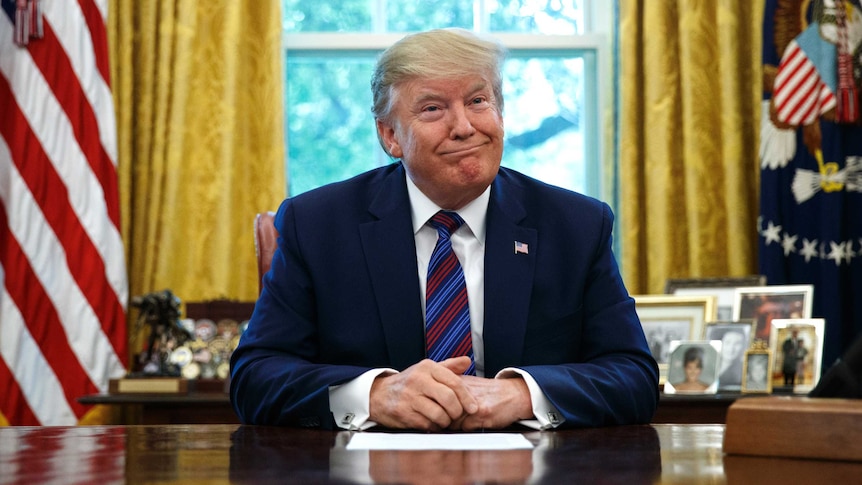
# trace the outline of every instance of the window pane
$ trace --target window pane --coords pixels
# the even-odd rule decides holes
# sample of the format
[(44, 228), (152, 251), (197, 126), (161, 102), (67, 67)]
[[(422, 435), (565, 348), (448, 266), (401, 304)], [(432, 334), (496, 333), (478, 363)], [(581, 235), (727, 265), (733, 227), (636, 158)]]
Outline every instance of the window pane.
[(374, 53), (362, 56), (308, 55), (292, 55), (287, 58), (287, 102), (288, 194), (294, 195), (330, 182), (338, 181), (390, 162), (377, 143), (375, 126), (370, 109), (371, 104), (370, 79), (375, 60)]
[[(289, 194), (294, 195), (324, 184), (340, 180), (391, 162), (378, 145), (374, 123), (370, 110), (371, 98), (369, 82), (376, 55), (368, 52), (362, 57), (325, 55), (293, 55), (288, 58), (287, 127), (288, 141)], [(583, 100), (583, 59), (577, 55), (510, 57), (504, 68), (506, 146), (502, 164), (550, 183), (589, 194), (584, 146)]]
[(546, 182), (583, 193), (588, 192), (584, 138), (584, 124), (581, 118), (583, 110), (583, 60), (579, 56), (563, 57), (534, 57), (507, 60), (504, 70), (504, 81), (506, 144), (503, 159), (503, 165), (530, 175)]
[(421, 0), (399, 1), (390, 0), (386, 2), (387, 20), (387, 30), (391, 32), (403, 32), (420, 31), (432, 28), (449, 27), (459, 27), (469, 29), (473, 28), (473, 11), (472, 2), (461, 0)]
[(372, 28), (371, 0), (282, 0), (282, 6), (283, 28), (285, 32), (370, 32)]
[(486, 0), (487, 9), (490, 15), (489, 27), (491, 32), (512, 32), (546, 34), (563, 35), (583, 34), (583, 9), (581, 0)]
[[(443, 27), (459, 27), (471, 29), (479, 22), (483, 29), (495, 32), (509, 32), (566, 35), (584, 34), (584, 19), (582, 0), (351, 0), (282, 0), (284, 31), (289, 33), (304, 32), (369, 32), (383, 30), (390, 32), (411, 32)], [(485, 14), (485, 18), (475, 19), (473, 14), (478, 11)]]

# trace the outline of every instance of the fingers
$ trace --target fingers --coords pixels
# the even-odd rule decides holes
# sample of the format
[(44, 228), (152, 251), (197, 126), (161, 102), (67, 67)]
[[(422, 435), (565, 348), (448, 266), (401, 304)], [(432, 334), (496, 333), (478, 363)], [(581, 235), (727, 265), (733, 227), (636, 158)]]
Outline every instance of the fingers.
[[(458, 419), (464, 414), (472, 414), (478, 410), (478, 403), (476, 399), (470, 392), (463, 380), (462, 376), (451, 371), (449, 365), (453, 365), (457, 369), (466, 370), (470, 363), (469, 357), (461, 357), (456, 359), (448, 359), (440, 363), (434, 363), (431, 370), (431, 375), (435, 382), (441, 385), (430, 386), (426, 391), (427, 395), (444, 409), (451, 419)], [(462, 360), (467, 362), (465, 367), (462, 362), (448, 363), (444, 365), (445, 361)]]
[(463, 376), (463, 382), (479, 404), (477, 412), (464, 415), (463, 419), (453, 421), (449, 428), (468, 431), (482, 429), (496, 429), (508, 426), (521, 419), (529, 419), (532, 415), (532, 404), (526, 383), (520, 378), (496, 379), (486, 379), (468, 376)]
[(469, 365), (469, 358), (465, 358), (449, 360), (445, 365), (426, 359), (397, 374), (378, 377), (371, 386), (370, 405), (371, 419), (387, 427), (433, 430), (446, 428), (455, 420), (478, 409), (478, 404), (458, 375), (450, 369), (466, 369)]
[(470, 357), (464, 356), (452, 358), (440, 362), (441, 366), (451, 371), (453, 375), (443, 375), (440, 377), (441, 381), (454, 392), (457, 399), (461, 406), (467, 414), (472, 414), (478, 411), (479, 404), (476, 398), (469, 390), (461, 376), (471, 365), (471, 361)]

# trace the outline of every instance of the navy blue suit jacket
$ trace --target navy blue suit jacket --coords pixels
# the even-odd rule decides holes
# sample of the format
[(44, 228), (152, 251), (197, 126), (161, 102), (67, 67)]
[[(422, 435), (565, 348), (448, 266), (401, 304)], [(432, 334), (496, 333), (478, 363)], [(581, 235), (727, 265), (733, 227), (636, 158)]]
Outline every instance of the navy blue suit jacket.
[[(335, 427), (329, 408), (328, 387), (353, 379), (371, 368), (388, 367), (402, 370), (425, 358), (423, 321), (414, 237), (404, 167), (399, 162), (283, 201), (274, 220), (280, 240), (249, 325), (232, 357), (231, 399), (236, 412), (244, 423)], [(485, 263), (484, 356), (486, 377), (512, 365), (528, 371), (565, 419), (565, 426), (592, 426), (650, 422), (658, 401), (658, 372), (635, 311), (634, 302), (625, 289), (611, 250), (612, 213), (607, 205), (591, 198), (548, 185), (502, 167), (492, 185), (487, 216)], [(528, 254), (515, 254), (514, 241), (528, 244)]]

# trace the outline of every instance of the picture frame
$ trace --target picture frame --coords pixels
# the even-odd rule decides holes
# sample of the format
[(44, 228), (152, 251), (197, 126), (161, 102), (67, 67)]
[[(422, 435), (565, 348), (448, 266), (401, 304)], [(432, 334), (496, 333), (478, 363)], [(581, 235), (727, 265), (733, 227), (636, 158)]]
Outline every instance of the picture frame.
[(755, 321), (714, 321), (705, 323), (703, 340), (721, 340), (722, 344), (719, 369), (718, 391), (740, 391), (744, 372), (744, 362), (745, 352), (750, 349), (754, 342), (755, 326)]
[[(825, 328), (825, 318), (792, 318), (790, 319), (772, 319), (771, 324), (771, 329), (769, 345), (773, 358), (772, 384), (774, 389), (778, 388), (795, 393), (809, 393), (817, 384), (821, 375)], [(793, 357), (792, 361), (788, 362), (788, 357), (792, 352)], [(797, 344), (791, 344), (795, 337)]]
[(693, 278), (670, 278), (666, 280), (665, 293), (684, 296), (713, 295), (717, 297), (717, 320), (726, 321), (732, 320), (735, 300), (735, 290), (739, 287), (746, 287), (765, 286), (767, 281), (765, 275), (749, 275), (738, 277), (715, 277)]
[(741, 393), (747, 393), (768, 394), (772, 393), (773, 373), (773, 364), (772, 353), (767, 347), (755, 349), (750, 349), (745, 352), (743, 363), (743, 375), (741, 387)]
[(699, 340), (703, 334), (703, 329), (706, 322), (716, 320), (716, 297), (712, 296), (643, 295), (633, 296), (636, 304), (636, 310), (652, 353), (658, 365), (660, 373), (660, 384), (665, 383), (669, 361), (670, 343), (674, 340)]
[(747, 320), (754, 320), (756, 327), (754, 340), (769, 341), (771, 329), (770, 323), (773, 319), (812, 318), (813, 285), (772, 285), (760, 287), (740, 287), (735, 290), (734, 315), (732, 319), (736, 321)]
[(663, 392), (667, 394), (716, 394), (718, 387), (718, 371), (722, 341), (699, 341), (672, 341), (671, 346), (667, 379), (664, 385)]

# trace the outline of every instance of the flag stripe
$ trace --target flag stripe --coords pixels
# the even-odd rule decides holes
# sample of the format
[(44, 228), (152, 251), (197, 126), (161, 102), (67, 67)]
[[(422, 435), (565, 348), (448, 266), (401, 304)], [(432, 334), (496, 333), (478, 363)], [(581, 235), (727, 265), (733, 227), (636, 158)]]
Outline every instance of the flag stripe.
[(787, 47), (781, 61), (776, 75), (773, 96), (777, 118), (781, 121), (795, 126), (812, 123), (823, 113), (835, 106), (836, 102), (834, 94), (830, 88), (822, 79), (815, 65), (798, 43), (794, 40)]
[[(77, 401), (77, 397), (97, 391), (96, 386), (92, 385), (71, 349), (55, 309), (13, 235), (5, 232), (5, 250), (0, 259), (7, 274), (17, 274), (18, 284), (7, 287), (9, 298), (22, 313), (31, 317), (25, 324), (34, 339), (40, 342), (41, 354), (56, 374), (62, 372), (64, 381), (63, 391), (77, 418), (82, 418), (85, 410)], [(5, 207), (0, 212), (0, 227), (8, 227)], [(20, 370), (26, 373), (28, 366), (24, 366)], [(8, 324), (4, 315), (4, 327)], [(28, 379), (24, 385), (32, 384)]]
[[(52, 88), (48, 86), (35, 68), (27, 69), (30, 64), (26, 55), (23, 59), (17, 59), (16, 84), (24, 86), (19, 89), (32, 94), (23, 98), (23, 108), (28, 114), (32, 125), (41, 127), (39, 138), (55, 142), (45, 145), (53, 149), (49, 157), (61, 172), (66, 185), (80, 189), (70, 194), (79, 220), (81, 220), (92, 240), (101, 242), (100, 246), (104, 248), (99, 256), (104, 259), (109, 272), (110, 283), (118, 297), (123, 301), (127, 298), (122, 243), (118, 230), (115, 226), (100, 223), (99, 218), (86, 217), (89, 208), (98, 215), (106, 210), (106, 197), (93, 172), (89, 170), (80, 170), (86, 161), (76, 159), (83, 156), (79, 150), (79, 144), (72, 140), (73, 129), (68, 117), (62, 115), (59, 106), (53, 103)], [(109, 169), (113, 172), (113, 164), (105, 164)], [(91, 139), (87, 142), (99, 144), (97, 140)], [(64, 85), (61, 78), (55, 84)], [(4, 65), (4, 71), (11, 70)], [(0, 36), (3, 29), (0, 25)], [(74, 77), (70, 72), (68, 76)]]
[[(23, 426), (35, 426), (41, 423), (32, 412), (17, 381), (12, 375), (9, 368), (5, 363), (4, 359), (0, 359), (0, 381), (3, 385), (4, 393), (3, 399), (0, 403), (0, 410), (8, 421)], [(0, 332), (6, 326), (0, 326)]]
[(75, 137), (93, 171), (104, 190), (108, 213), (113, 224), (119, 228), (119, 210), (116, 168), (103, 148), (99, 139), (99, 129), (97, 119), (67, 58), (56, 59), (52, 57), (52, 52), (61, 47), (58, 43), (53, 30), (46, 23), (44, 40), (30, 45), (29, 51), (34, 62), (47, 80), (68, 118), (79, 117), (78, 122), (70, 125)]
[(797, 125), (804, 122), (810, 122), (812, 116), (816, 116), (817, 112), (813, 111), (818, 107), (818, 97), (814, 95), (818, 90), (819, 83), (817, 79), (812, 77), (799, 84), (796, 92), (782, 109), (779, 115), (779, 119), (783, 119), (790, 124)]
[(79, 32), (89, 32), (91, 36), (93, 49), (94, 53), (103, 53), (103, 55), (96, 55), (95, 60), (98, 67), (98, 71), (103, 79), (110, 85), (110, 76), (107, 52), (107, 40), (105, 26), (105, 22), (97, 6), (94, 2), (85, 0), (79, 0), (78, 2), (83, 16), (88, 27), (86, 30), (79, 30)]
[[(0, 278), (0, 390), (13, 396), (0, 401), (0, 412), (12, 424), (69, 425), (81, 419), (89, 408), (78, 403), (79, 396), (107, 390), (109, 378), (123, 376), (127, 352), (125, 309), (128, 292), (120, 220), (116, 155), (116, 130), (109, 80), (105, 0), (42, 1), (44, 36), (22, 47), (0, 40), (0, 238)], [(0, 0), (0, 38), (12, 38), (14, 0)]]
[[(40, 127), (37, 133), (40, 139), (51, 143), (43, 143), (43, 147), (49, 150), (49, 157), (60, 172), (67, 185), (78, 189), (72, 195), (78, 219), (84, 224), (92, 240), (99, 241), (100, 256), (105, 260), (110, 284), (122, 302), (127, 300), (127, 285), (124, 264), (124, 255), (119, 227), (114, 224), (103, 224), (100, 215), (105, 211), (112, 212), (110, 205), (118, 205), (116, 182), (106, 189), (99, 184), (98, 171), (109, 169), (116, 180), (113, 163), (99, 164), (95, 173), (87, 167), (87, 162), (81, 149), (81, 141), (74, 134), (74, 120), (86, 118), (84, 114), (77, 116), (73, 114), (66, 115), (54, 96), (55, 92), (65, 89), (66, 78), (75, 78), (74, 73), (67, 71), (62, 78), (54, 78), (54, 85), (49, 85), (25, 49), (14, 50), (8, 57), (0, 59), (0, 71), (15, 74), (9, 78), (13, 93), (19, 92), (18, 103), (32, 125)], [(88, 138), (83, 142), (98, 145), (98, 138)], [(0, 37), (8, 26), (0, 21)], [(96, 126), (91, 124), (90, 129), (96, 132)], [(62, 51), (62, 47), (56, 44), (56, 50)], [(66, 108), (65, 113), (75, 113)], [(87, 217), (88, 212), (94, 216)], [(118, 209), (112, 210), (118, 214)]]
[(109, 82), (109, 73), (100, 73), (99, 64), (108, 62), (109, 54), (106, 44), (102, 46), (95, 43), (95, 38), (106, 36), (106, 30), (104, 24), (98, 28), (101, 34), (94, 33), (80, 27), (87, 21), (76, 3), (68, 2), (50, 2), (46, 7), (45, 15), (54, 30), (62, 48), (69, 53), (67, 57), (76, 77), (95, 113), (99, 127), (99, 135), (104, 149), (115, 166), (117, 157), (115, 121), (112, 97)]
[[(106, 326), (105, 333), (110, 334), (124, 309), (104, 279), (105, 264), (77, 218), (67, 217), (74, 211), (69, 202), (69, 194), (63, 181), (57, 174), (20, 110), (12, 103), (5, 104), (3, 100), (12, 101), (12, 94), (4, 78), (0, 77), (0, 109), (11, 122), (0, 127), (0, 135), (14, 142), (11, 146), (11, 158), (39, 203), (41, 211), (59, 238), (67, 255), (75, 255), (67, 259), (67, 263), (79, 287)], [(125, 355), (125, 344), (114, 350), (119, 355)]]
[[(0, 194), (1, 199), (5, 193), (7, 212), (21, 215), (27, 224), (9, 224), (12, 235), (22, 247), (28, 261), (37, 275), (51, 275), (40, 277), (40, 281), (52, 301), (55, 308), (62, 309), (60, 316), (63, 326), (77, 357), (101, 391), (107, 389), (100, 372), (108, 372), (112, 378), (122, 374), (123, 365), (113, 350), (113, 344), (101, 330), (100, 319), (88, 304), (67, 265), (56, 262), (66, 260), (66, 253), (25, 184), (14, 165), (0, 165), (0, 176), (11, 182), (9, 189)], [(0, 160), (9, 159), (8, 148), (0, 137)], [(16, 210), (7, 210), (12, 206)]]
[(0, 411), (15, 425), (59, 424), (76, 421), (75, 414), (66, 401), (57, 397), (63, 395), (63, 387), (57, 376), (44, 358), (38, 345), (29, 332), (23, 318), (14, 305), (10, 296), (5, 293), (4, 301), (0, 303), (0, 310), (4, 316), (4, 323), (0, 328), (0, 353), (3, 357), (0, 361), (8, 365), (9, 373), (0, 375), (0, 380), (8, 379), (8, 384), (3, 388), (9, 388), (11, 395), (20, 394), (20, 400), (8, 400), (0, 402)]

